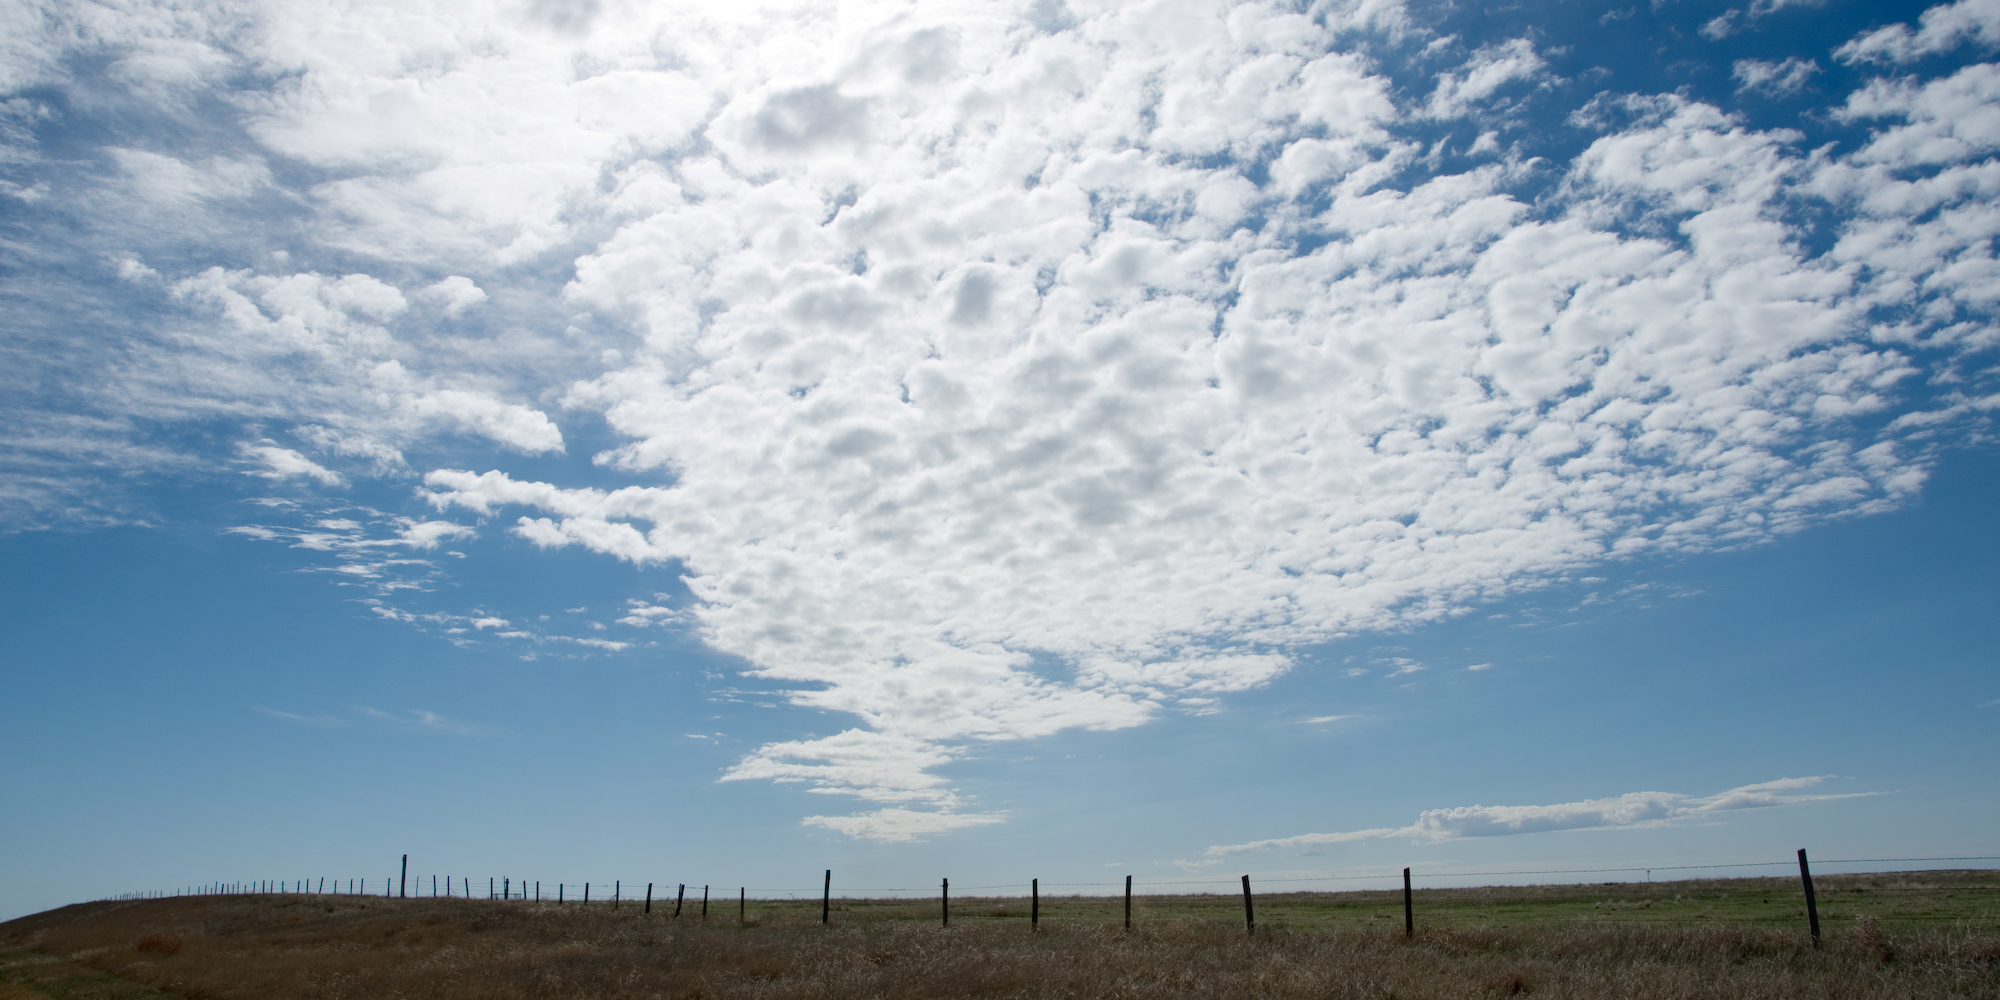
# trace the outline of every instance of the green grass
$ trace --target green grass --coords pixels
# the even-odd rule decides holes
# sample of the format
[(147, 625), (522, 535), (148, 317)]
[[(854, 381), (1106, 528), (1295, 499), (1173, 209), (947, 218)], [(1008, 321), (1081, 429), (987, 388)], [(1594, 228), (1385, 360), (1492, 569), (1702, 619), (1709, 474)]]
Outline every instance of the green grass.
[[(1806, 915), (1801, 885), (1795, 877), (1594, 884), (1511, 886), (1415, 890), (1414, 909), (1418, 925), (1460, 928), (1553, 926), (1577, 921), (1734, 926), (1805, 929)], [(1962, 926), (1966, 929), (2000, 930), (2000, 870), (1818, 875), (1815, 886), (1823, 933), (1830, 934), (1867, 915), (1888, 928)], [(1394, 891), (1254, 894), (1257, 926), (1272, 929), (1400, 929), (1403, 921), (1402, 892)], [(1134, 896), (1133, 921), (1194, 919), (1242, 923), (1241, 893)], [(833, 900), (835, 921), (940, 921), (938, 898)], [(1043, 895), (1040, 920), (1049, 923), (1122, 921), (1121, 897)], [(952, 922), (1028, 922), (1030, 904), (1025, 897), (953, 897)], [(752, 901), (747, 909), (753, 921), (819, 919), (819, 900)], [(736, 919), (736, 900), (712, 910), (711, 919)]]

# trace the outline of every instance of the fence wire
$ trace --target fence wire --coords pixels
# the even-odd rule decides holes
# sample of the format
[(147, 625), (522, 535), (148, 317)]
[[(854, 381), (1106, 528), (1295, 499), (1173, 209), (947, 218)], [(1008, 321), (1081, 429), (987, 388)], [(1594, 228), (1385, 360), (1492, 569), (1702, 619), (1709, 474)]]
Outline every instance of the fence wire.
[[(575, 903), (644, 904), (649, 891), (654, 907), (673, 901), (696, 884), (673, 882), (632, 882), (629, 889), (622, 880), (545, 883), (519, 880), (509, 876), (490, 878), (486, 888), (467, 876), (424, 875), (402, 882), (396, 877), (380, 880), (324, 877), (217, 882), (174, 889), (124, 893), (104, 898), (119, 900), (226, 894), (279, 894), (436, 897)], [(1796, 866), (1795, 860), (1782, 861), (1585, 868), (1411, 872), (1412, 881), (1433, 881), (1463, 878), (1704, 871)], [(726, 888), (738, 888), (737, 899), (764, 902), (819, 900), (826, 889), (822, 884), (800, 889), (707, 886), (710, 906), (733, 901)], [(1922, 864), (2000, 861), (2000, 855), (1812, 860), (1814, 867), (1863, 864)], [(1401, 870), (1377, 874), (1276, 877), (1253, 880), (1257, 885), (1383, 881), (1401, 882)], [(1132, 879), (1131, 888), (1239, 885), (1240, 878)], [(841, 887), (839, 899), (853, 899), (858, 895), (938, 892), (938, 886), (896, 887)], [(1041, 889), (1124, 888), (1128, 882), (1120, 881), (1040, 882)], [(1030, 890), (1031, 882), (952, 887), (958, 893), (998, 890)], [(679, 897), (681, 906), (702, 901), (699, 895)]]

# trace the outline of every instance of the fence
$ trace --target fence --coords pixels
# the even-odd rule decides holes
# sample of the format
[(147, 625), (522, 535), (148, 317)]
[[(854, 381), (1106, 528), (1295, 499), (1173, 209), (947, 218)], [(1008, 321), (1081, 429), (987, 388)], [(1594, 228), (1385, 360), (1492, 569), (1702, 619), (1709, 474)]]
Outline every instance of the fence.
[[(987, 893), (1028, 899), (1030, 927), (1040, 925), (1042, 889), (1112, 889), (1110, 893), (1071, 892), (1072, 896), (1102, 896), (1114, 901), (1122, 888), (1124, 926), (1132, 927), (1134, 895), (1185, 895), (1207, 891), (1203, 887), (1241, 888), (1245, 932), (1255, 934), (1255, 887), (1279, 886), (1293, 894), (1314, 884), (1388, 883), (1392, 891), (1400, 879), (1405, 935), (1414, 935), (1416, 882), (1559, 875), (1634, 875), (1704, 873), (1797, 866), (1808, 929), (1816, 945), (1821, 938), (1820, 917), (1807, 851), (1800, 849), (1795, 860), (1720, 864), (1424, 872), (1411, 868), (1377, 874), (1282, 877), (1257, 879), (1250, 877), (1137, 880), (1127, 875), (1122, 882), (1029, 882), (960, 886), (959, 893)], [(222, 894), (283, 894), (458, 898), (608, 906), (615, 909), (630, 905), (649, 915), (657, 904), (665, 910), (664, 892), (656, 899), (656, 887), (673, 886), (673, 917), (679, 917), (689, 906), (689, 883), (643, 883), (645, 889), (624, 890), (623, 880), (548, 883), (505, 876), (488, 877), (484, 888), (467, 876), (409, 875), (405, 855), (401, 872), (378, 881), (358, 877), (218, 882), (172, 890), (127, 893), (107, 898), (122, 900)], [(815, 892), (819, 895), (821, 923), (831, 922), (833, 877), (829, 868), (820, 886), (811, 888), (738, 888), (738, 920), (750, 902), (807, 902)], [(947, 878), (934, 890), (909, 887), (843, 888), (843, 902), (855, 899), (895, 899), (937, 892), (941, 925), (950, 926), (952, 886)], [(2000, 861), (2000, 856), (1835, 859), (1817, 862), (1823, 868), (1860, 865), (1960, 863)], [(707, 918), (713, 885), (701, 885), (698, 915)]]

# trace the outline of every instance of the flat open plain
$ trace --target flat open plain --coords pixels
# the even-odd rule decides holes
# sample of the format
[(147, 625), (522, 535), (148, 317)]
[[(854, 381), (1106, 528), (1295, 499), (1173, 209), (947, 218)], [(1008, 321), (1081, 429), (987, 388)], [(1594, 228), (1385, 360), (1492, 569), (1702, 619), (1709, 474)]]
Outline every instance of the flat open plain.
[(1116, 897), (1043, 897), (1040, 928), (1031, 931), (1025, 898), (954, 898), (951, 927), (940, 927), (937, 899), (836, 900), (830, 926), (819, 925), (819, 901), (753, 901), (741, 925), (732, 899), (702, 919), (624, 906), (309, 895), (207, 896), (78, 904), (0, 924), (0, 1000), (138, 998), (768, 998), (1101, 997), (1430, 998), (1529, 995), (1554, 998), (2000, 998), (2000, 872), (1971, 871), (1819, 876), (1823, 945), (1811, 946), (1796, 881), (1778, 878), (1419, 890), (1415, 938), (1403, 935), (1400, 892), (1304, 893), (1258, 896), (1256, 934), (1246, 934), (1238, 895), (1140, 896), (1128, 933)]

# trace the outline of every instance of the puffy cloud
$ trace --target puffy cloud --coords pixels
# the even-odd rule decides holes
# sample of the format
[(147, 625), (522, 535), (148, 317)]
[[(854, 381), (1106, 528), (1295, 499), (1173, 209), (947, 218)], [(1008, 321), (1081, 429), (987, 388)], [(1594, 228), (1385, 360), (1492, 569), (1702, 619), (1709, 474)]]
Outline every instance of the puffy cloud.
[[(1378, 0), (1318, 7), (1140, 0), (1077, 6), (657, 5), (557, 19), (471, 3), (380, 9), (326, 3), (225, 33), (222, 13), (173, 35), (149, 11), (105, 35), (161, 95), (205, 86), (212, 60), (239, 58), (272, 82), (229, 94), (242, 149), (168, 152), (126, 142), (119, 168), (208, 222), (278, 186), (309, 233), (314, 271), (264, 250), (130, 274), (129, 294), (170, 289), (164, 332), (133, 347), (96, 404), (130, 419), (233, 422), (262, 471), (298, 482), (406, 472), (406, 455), (492, 447), (533, 456), (565, 451), (550, 405), (605, 419), (616, 442), (597, 458), (607, 488), (584, 488), (473, 456), (435, 460), (424, 479), (431, 504), (512, 518), (516, 537), (684, 571), (694, 602), (630, 604), (616, 626), (685, 625), (802, 705), (852, 715), (864, 728), (760, 748), (729, 773), (875, 802), (878, 811), (811, 823), (890, 840), (986, 822), (939, 773), (983, 742), (1138, 725), (1165, 712), (1204, 712), (1286, 673), (1300, 645), (1433, 619), (1612, 557), (1753, 544), (1825, 519), (1892, 507), (1920, 487), (1939, 434), (1985, 421), (1998, 395), (1972, 359), (1994, 336), (1992, 67), (1863, 87), (1840, 113), (1880, 127), (1860, 151), (1816, 151), (1688, 96), (1607, 95), (1571, 118), (1592, 137), (1580, 155), (1551, 164), (1523, 136), (1500, 161), (1449, 173), (1430, 138), (1444, 119), (1479, 118), (1481, 155), (1500, 153), (1514, 91), (1558, 94), (1545, 54), (1523, 37), (1477, 48), (1424, 95), (1397, 88), (1387, 60), (1434, 67), (1400, 4)], [(334, 573), (381, 590), (426, 587), (436, 568), (412, 555), (471, 529), (385, 525), (371, 515), (356, 528), (245, 526), (244, 533), (338, 555)], [(378, 614), (471, 641), (610, 650), (621, 639), (568, 637), (376, 605)], [(1740, 63), (1745, 89), (1802, 87), (1813, 62)], [(1570, 820), (1469, 812), (1434, 819), (1438, 831)], [(1577, 804), (1576, 823), (1666, 807)], [(184, 36), (189, 54), (169, 66), (163, 38)]]
[(1426, 810), (1411, 826), (1319, 834), (1311, 834), (1208, 847), (1200, 864), (1211, 864), (1239, 854), (1392, 838), (1429, 842), (1571, 830), (1632, 828), (1664, 825), (1730, 811), (1791, 806), (1880, 794), (1874, 793), (1795, 794), (1800, 790), (1819, 786), (1827, 776), (1782, 779), (1743, 786), (1702, 798), (1669, 792), (1637, 792), (1606, 798), (1536, 806), (1471, 806)]
[(1990, 49), (2000, 45), (2000, 3), (1995, 0), (1960, 0), (1960, 2), (1930, 7), (1921, 16), (1919, 29), (1913, 32), (1908, 24), (1896, 23), (1856, 37), (1834, 51), (1834, 58), (1847, 63), (1878, 62), (1904, 63), (1951, 50), (1968, 40)]
[[(1395, 111), (1351, 56), (1307, 57), (1316, 27), (1240, 11), (1172, 50), (1143, 41), (1110, 60), (1091, 46), (1135, 29), (1122, 11), (1001, 52), (962, 32), (928, 98), (879, 73), (750, 92), (730, 106), (731, 158), (694, 157), (674, 167), (676, 190), (578, 262), (573, 300), (640, 318), (648, 340), (625, 366), (572, 388), (569, 405), (600, 409), (629, 443), (599, 458), (616, 469), (673, 472), (675, 484), (598, 491), (447, 469), (426, 476), (439, 508), (533, 508), (512, 530), (542, 546), (578, 545), (637, 563), (682, 562), (699, 604), (688, 610), (710, 643), (753, 662), (755, 676), (804, 684), (794, 702), (852, 713), (908, 751), (856, 770), (803, 743), (756, 755), (731, 777), (828, 774), (827, 787), (902, 799), (951, 759), (950, 740), (1027, 738), (1066, 727), (1117, 728), (1267, 682), (1289, 668), (1288, 647), (1418, 619), (1615, 554), (1725, 546), (1796, 529), (1817, 516), (1891, 504), (1922, 481), (1890, 442), (1849, 442), (1848, 421), (1884, 409), (1915, 370), (1897, 349), (1869, 341), (1857, 272), (1837, 259), (1802, 259), (1784, 214), (1821, 165), (1710, 106), (1672, 97), (1629, 105), (1634, 122), (1597, 139), (1569, 168), (1561, 210), (1531, 220), (1502, 164), (1393, 189), (1376, 185), (1410, 155), (1383, 127)], [(1482, 48), (1441, 81), (1425, 113), (1455, 114), (1544, 68), (1529, 43)], [(1163, 94), (1155, 147), (1125, 143), (1139, 123), (1123, 82), (1150, 70), (1186, 82), (1186, 98)], [(1197, 169), (1170, 150), (1263, 150), (1279, 190), (1246, 185), (1234, 162)], [(1223, 95), (1254, 68), (1256, 102), (1197, 108), (1193, 94)], [(1251, 204), (1278, 222), (1258, 232), (1232, 227)], [(1311, 108), (1326, 108), (1308, 136), (1294, 123)], [(1286, 250), (1303, 233), (1322, 240), (1310, 254)], [(864, 147), (875, 167), (864, 180), (850, 165)], [(1283, 198), (1323, 190), (1323, 209)]]
[(486, 301), (488, 297), (485, 291), (470, 279), (460, 275), (452, 275), (426, 288), (427, 296), (440, 303), (448, 316), (457, 317), (473, 306)]
[(1430, 114), (1443, 119), (1464, 115), (1473, 104), (1489, 99), (1504, 85), (1517, 81), (1533, 81), (1545, 75), (1546, 64), (1528, 39), (1520, 38), (1478, 49), (1458, 71), (1440, 74), (1430, 102)]

